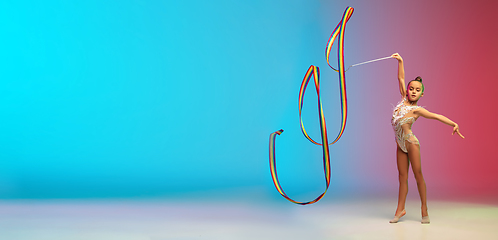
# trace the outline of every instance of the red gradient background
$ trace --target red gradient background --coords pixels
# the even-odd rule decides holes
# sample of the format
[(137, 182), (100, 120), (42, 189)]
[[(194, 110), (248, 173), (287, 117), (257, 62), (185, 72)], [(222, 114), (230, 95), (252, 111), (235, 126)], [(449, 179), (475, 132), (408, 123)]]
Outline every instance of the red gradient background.
[[(421, 144), (422, 166), (428, 189), (429, 197), (458, 197), (464, 199), (498, 197), (498, 158), (496, 154), (498, 147), (498, 131), (494, 123), (498, 114), (494, 96), (498, 85), (497, 69), (498, 63), (498, 1), (348, 1), (349, 5), (356, 9), (348, 25), (346, 57), (347, 65), (386, 56), (398, 51), (404, 59), (407, 82), (417, 76), (422, 76), (426, 88), (424, 97), (418, 103), (430, 111), (446, 116), (459, 124), (465, 139), (450, 135), (453, 128), (437, 121), (420, 118), (412, 127)], [(362, 96), (362, 102), (351, 102), (352, 119), (359, 115), (362, 120), (355, 124), (354, 119), (347, 130), (357, 140), (353, 145), (358, 153), (353, 153), (362, 160), (343, 167), (349, 172), (356, 173), (351, 179), (360, 179), (356, 184), (365, 189), (384, 189), (397, 190), (397, 177), (394, 136), (389, 122), (393, 106), (400, 100), (396, 77), (397, 65), (394, 61), (387, 60), (358, 67), (350, 72), (348, 81), (361, 81), (361, 88), (351, 84), (349, 89), (358, 88)], [(324, 22), (333, 22), (335, 17), (327, 15), (327, 9), (337, 8), (337, 3), (323, 2)], [(416, 192), (414, 177), (410, 177), (410, 194)]]

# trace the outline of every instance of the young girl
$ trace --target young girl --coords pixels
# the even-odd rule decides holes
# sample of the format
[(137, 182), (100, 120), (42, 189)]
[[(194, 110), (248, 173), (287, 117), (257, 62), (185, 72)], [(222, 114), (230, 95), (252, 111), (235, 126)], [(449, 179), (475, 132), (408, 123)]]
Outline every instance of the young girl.
[(426, 195), (426, 185), (423, 177), (421, 168), (420, 149), (419, 142), (411, 130), (412, 124), (421, 116), (430, 119), (435, 119), (453, 127), (453, 134), (457, 133), (460, 137), (465, 138), (459, 131), (459, 125), (444, 116), (430, 112), (422, 107), (417, 106), (417, 102), (424, 94), (424, 86), (420, 77), (418, 77), (408, 83), (408, 91), (405, 87), (405, 77), (402, 57), (397, 53), (390, 56), (398, 60), (398, 76), (400, 92), (402, 99), (394, 109), (391, 123), (394, 129), (397, 143), (397, 165), (399, 173), (399, 188), (398, 205), (395, 213), (395, 217), (389, 223), (397, 223), (400, 218), (406, 214), (405, 207), (406, 198), (408, 191), (408, 176), (409, 164), (411, 164), (416, 181), (421, 201), (422, 223), (426, 224), (430, 223), (427, 206)]

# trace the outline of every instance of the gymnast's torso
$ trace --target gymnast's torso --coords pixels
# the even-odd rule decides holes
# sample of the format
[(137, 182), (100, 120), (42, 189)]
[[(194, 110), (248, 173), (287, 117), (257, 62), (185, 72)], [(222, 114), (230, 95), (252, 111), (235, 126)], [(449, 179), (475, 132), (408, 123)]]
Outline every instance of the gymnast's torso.
[(393, 129), (395, 133), (395, 138), (398, 145), (402, 150), (403, 152), (407, 153), (406, 141), (416, 144), (420, 144), (418, 140), (412, 132), (411, 129), (412, 124), (416, 121), (418, 117), (412, 111), (421, 107), (419, 106), (405, 105), (406, 97), (400, 101), (394, 109), (392, 118), (391, 122)]

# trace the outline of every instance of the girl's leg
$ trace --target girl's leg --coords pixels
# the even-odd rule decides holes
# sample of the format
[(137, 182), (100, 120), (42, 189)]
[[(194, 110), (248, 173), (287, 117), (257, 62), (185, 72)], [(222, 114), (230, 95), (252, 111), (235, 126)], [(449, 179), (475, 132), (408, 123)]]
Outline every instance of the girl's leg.
[(428, 216), (427, 203), (426, 188), (426, 184), (422, 173), (421, 164), (420, 149), (420, 145), (415, 143), (410, 143), (406, 142), (407, 149), (408, 151), (408, 155), (417, 184), (418, 189), (421, 201), (421, 205), (422, 217), (427, 216)]
[(409, 164), (408, 157), (407, 153), (403, 152), (399, 146), (397, 146), (397, 150), (396, 154), (397, 160), (397, 164), (399, 175), (399, 189), (398, 204), (395, 215), (398, 216), (405, 208), (406, 199), (408, 191), (408, 174)]

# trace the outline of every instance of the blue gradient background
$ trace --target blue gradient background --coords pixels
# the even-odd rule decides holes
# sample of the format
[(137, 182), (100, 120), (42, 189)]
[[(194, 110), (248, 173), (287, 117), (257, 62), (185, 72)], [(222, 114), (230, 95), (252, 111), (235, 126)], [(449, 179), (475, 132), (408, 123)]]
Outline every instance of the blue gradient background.
[[(297, 106), (297, 96), (302, 78), (310, 64), (321, 66), (322, 92), (330, 138), (336, 137), (340, 121), (337, 74), (327, 67), (324, 55), (325, 43), (348, 5), (356, 9), (346, 29), (346, 65), (386, 56), (398, 51), (405, 58), (407, 79), (422, 75), (427, 91), (420, 104), (459, 123), (465, 140), (450, 135), (451, 127), (421, 118), (413, 127), (422, 144), (422, 159), (429, 195), (495, 196), (498, 184), (496, 156), (492, 151), (497, 130), (482, 124), (479, 115), (483, 112), (496, 116), (489, 89), (498, 88), (493, 67), (497, 65), (498, 39), (495, 11), (498, 7), (494, 1), (439, 1), (436, 5), (424, 0), (414, 3), (391, 1), (105, 1), (67, 2), (63, 1), (5, 1), (0, 4), (1, 42), (0, 78), (1, 131), (0, 144), (0, 198), (82, 198), (186, 196), (215, 193), (222, 197), (247, 191), (255, 196), (278, 197), (271, 180), (268, 163), (268, 135), (282, 127), (285, 131), (277, 140), (277, 156), (279, 177), (287, 193), (305, 200), (320, 193), (324, 186), (321, 148), (308, 142), (300, 133)], [(395, 144), (390, 124), (391, 107), (399, 101), (395, 60), (386, 60), (351, 69), (346, 75), (350, 113), (345, 133), (340, 141), (331, 147), (333, 177), (330, 195), (340, 194), (393, 193), (397, 190), (397, 172), (395, 162)], [(304, 121), (312, 137), (319, 138), (316, 97), (311, 88), (306, 95)]]

